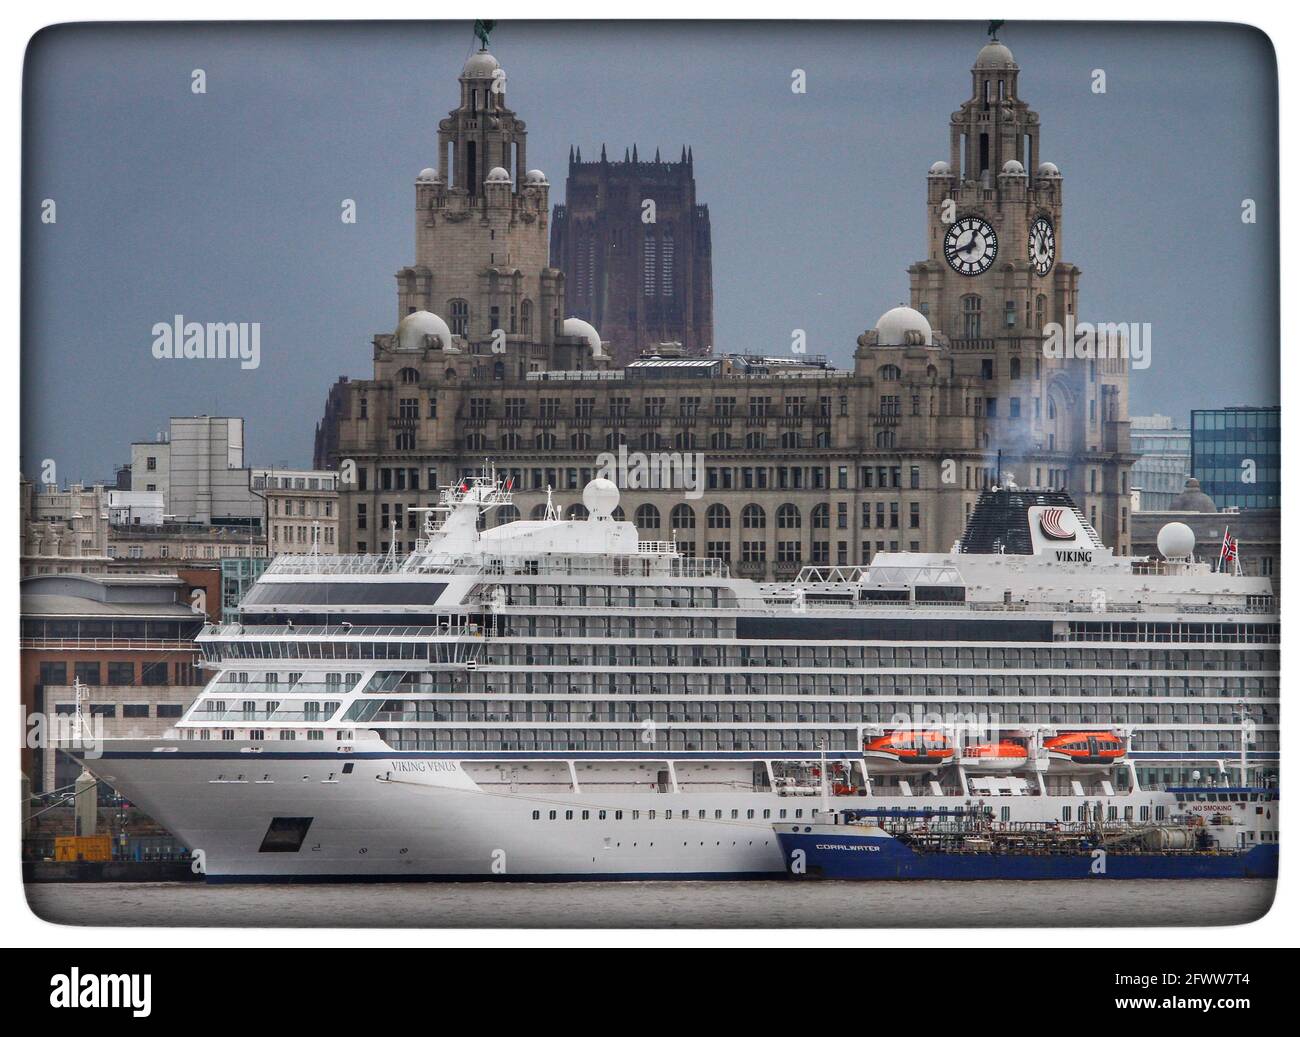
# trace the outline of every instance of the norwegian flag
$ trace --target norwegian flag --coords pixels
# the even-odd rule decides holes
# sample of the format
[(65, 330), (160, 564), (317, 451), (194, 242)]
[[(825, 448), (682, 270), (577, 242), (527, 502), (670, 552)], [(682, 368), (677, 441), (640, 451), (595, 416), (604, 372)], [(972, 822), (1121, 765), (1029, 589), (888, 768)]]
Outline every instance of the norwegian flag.
[(512, 489), (513, 485), (513, 476), (510, 476), (506, 481), (505, 485), (505, 489), (508, 491)]
[(1226, 527), (1221, 548), (1220, 563), (1220, 568), (1235, 564), (1237, 559), (1238, 551), (1238, 539), (1230, 536)]
[(459, 487), (459, 492), (465, 493), (468, 491), (469, 487), (468, 481), (462, 481)]

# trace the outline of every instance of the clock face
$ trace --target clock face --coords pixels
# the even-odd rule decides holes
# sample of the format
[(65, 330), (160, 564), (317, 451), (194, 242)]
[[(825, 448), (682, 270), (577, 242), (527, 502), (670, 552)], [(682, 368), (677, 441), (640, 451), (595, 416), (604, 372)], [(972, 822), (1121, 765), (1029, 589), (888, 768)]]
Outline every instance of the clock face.
[(980, 217), (966, 216), (953, 223), (944, 238), (944, 254), (950, 266), (963, 276), (975, 276), (983, 273), (990, 268), (997, 254), (998, 245), (996, 235), (991, 225)]
[(1053, 267), (1056, 251), (1056, 244), (1053, 226), (1047, 218), (1040, 216), (1033, 221), (1030, 229), (1028, 249), (1028, 258), (1035, 272), (1040, 276), (1045, 276)]

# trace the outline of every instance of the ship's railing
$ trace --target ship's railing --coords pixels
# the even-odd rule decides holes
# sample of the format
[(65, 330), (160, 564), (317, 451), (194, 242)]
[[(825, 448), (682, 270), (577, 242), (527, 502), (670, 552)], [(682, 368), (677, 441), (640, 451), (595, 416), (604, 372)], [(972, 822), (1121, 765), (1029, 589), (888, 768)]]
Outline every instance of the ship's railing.
[(463, 555), (425, 559), (409, 571), (432, 575), (465, 574), (479, 576), (586, 575), (619, 577), (658, 576), (726, 578), (730, 573), (726, 563), (719, 559), (705, 558), (688, 558), (675, 554), (675, 546), (673, 551), (654, 551), (623, 555), (550, 554), (536, 555), (511, 554), (507, 555)]
[(187, 639), (134, 638), (71, 637), (66, 638), (48, 637), (22, 637), (19, 644), (20, 649), (33, 649), (59, 651), (182, 651), (195, 649), (195, 642)]
[(416, 638), (426, 640), (445, 638), (483, 638), (488, 636), (487, 627), (475, 622), (446, 622), (435, 625), (413, 626), (369, 626), (336, 624), (326, 625), (298, 626), (280, 625), (208, 624), (199, 635), (201, 639), (218, 638), (256, 638), (260, 637), (330, 639)]
[(863, 575), (869, 572), (869, 566), (860, 566), (838, 565), (836, 566), (804, 566), (795, 579), (794, 583), (858, 583)]
[(396, 572), (406, 556), (391, 556), (386, 554), (316, 555), (292, 555), (282, 554), (275, 557), (265, 572), (274, 575), (359, 574), (378, 574)]

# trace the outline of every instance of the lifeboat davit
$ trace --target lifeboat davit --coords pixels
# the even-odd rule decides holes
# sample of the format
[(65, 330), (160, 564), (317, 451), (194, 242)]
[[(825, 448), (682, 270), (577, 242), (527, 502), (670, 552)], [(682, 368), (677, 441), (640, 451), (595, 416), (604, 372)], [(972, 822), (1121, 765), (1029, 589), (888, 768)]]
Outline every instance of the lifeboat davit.
[(927, 770), (950, 763), (954, 759), (955, 751), (951, 740), (941, 732), (932, 730), (898, 730), (885, 735), (867, 739), (864, 745), (864, 758), (868, 761), (903, 770)]
[(1108, 768), (1125, 761), (1127, 752), (1123, 739), (1110, 732), (1085, 731), (1065, 733), (1046, 740), (1043, 745), (1053, 765), (1090, 770)]
[(992, 771), (1009, 771), (1024, 767), (1028, 760), (1028, 748), (1016, 742), (1000, 741), (973, 745), (963, 748), (962, 765), (970, 769)]

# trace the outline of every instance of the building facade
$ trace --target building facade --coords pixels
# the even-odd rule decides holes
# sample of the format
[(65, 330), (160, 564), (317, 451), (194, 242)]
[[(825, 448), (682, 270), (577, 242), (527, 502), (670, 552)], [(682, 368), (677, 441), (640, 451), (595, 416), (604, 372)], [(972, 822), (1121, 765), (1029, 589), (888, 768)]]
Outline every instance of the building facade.
[(153, 440), (132, 443), (131, 490), (163, 493), (166, 513), (173, 522), (231, 525), (253, 525), (260, 522), (262, 501), (250, 492), (248, 471), (244, 462), (245, 435), (244, 418), (204, 416), (171, 417), (168, 432)]
[[(340, 469), (341, 551), (368, 552), (414, 547), (421, 508), (436, 502), (438, 488), (491, 461), (514, 477), (515, 508), (496, 517), (540, 515), (551, 492), (558, 507), (580, 511), (581, 488), (594, 473), (613, 474), (621, 485), (623, 510), (648, 539), (675, 539), (685, 553), (726, 559), (743, 576), (790, 578), (805, 564), (863, 564), (881, 550), (947, 550), (959, 536), (979, 491), (1004, 474), (1023, 486), (1068, 489), (1105, 542), (1124, 554), (1129, 549), (1130, 470), (1126, 360), (1047, 356), (1043, 339), (1051, 324), (1077, 313), (1078, 268), (1057, 259), (1064, 211), (1061, 173), (1049, 162), (1027, 175), (1016, 156), (1038, 163), (1039, 119), (1019, 97), (1017, 67), (1007, 47), (995, 42), (981, 50), (972, 71), (972, 94), (949, 124), (953, 161), (931, 166), (926, 189), (927, 258), (909, 268), (913, 306), (892, 309), (858, 338), (852, 369), (732, 355), (697, 364), (682, 358), (611, 367), (599, 335), (584, 321), (586, 344), (525, 351), (493, 353), (473, 321), (453, 327), (431, 312), (408, 313), (393, 335), (375, 337), (373, 377), (332, 386), (316, 466)], [(455, 227), (484, 239), (476, 248), (442, 250), (440, 262), (464, 267), (457, 276), (484, 283), (480, 252), (494, 239), (491, 199), (450, 192), (443, 173), (426, 169), (417, 207), (417, 241), (441, 228), (441, 206), (480, 207), (490, 212)], [(624, 479), (608, 467), (638, 453), (654, 468), (676, 468), (677, 481)], [(462, 108), (481, 68), (500, 66), (480, 52), (461, 75)], [(466, 142), (443, 139), (464, 124), (461, 110), (440, 135), (446, 155), (465, 154)], [(401, 289), (403, 303), (423, 305), (446, 291), (411, 296)], [(499, 182), (500, 207), (514, 206), (508, 183)]]
[(1168, 510), (1177, 496), (1182, 493), (1191, 470), (1191, 428), (1175, 426), (1171, 417), (1163, 415), (1131, 416), (1130, 433), (1132, 453), (1138, 457), (1132, 468), (1131, 481), (1136, 500), (1135, 509), (1158, 512)]
[(1221, 508), (1233, 507), (1243, 509), (1280, 508), (1281, 448), (1280, 407), (1240, 407), (1215, 409), (1194, 409), (1191, 415), (1191, 473)]
[(706, 355), (713, 351), (711, 232), (707, 205), (697, 204), (692, 151), (683, 146), (680, 162), (662, 161), (657, 149), (653, 161), (640, 161), (635, 145), (621, 162), (610, 162), (602, 145), (600, 159), (586, 163), (571, 149), (564, 203), (555, 205), (551, 230), (551, 264), (564, 271), (567, 311), (599, 328), (617, 364), (625, 364), (664, 342), (679, 342), (688, 355)]
[(338, 552), (338, 472), (313, 470), (273, 469), (252, 469), (251, 484), (254, 493), (264, 496), (268, 554), (272, 556), (283, 553), (303, 554), (312, 553), (334, 554)]
[(21, 762), (36, 794), (62, 788), (74, 781), (81, 768), (54, 751), (49, 736), (53, 726), (40, 727), (54, 717), (70, 723), (78, 708), (78, 684), (82, 685), (80, 710), (108, 738), (160, 733), (177, 720), (204, 684), (194, 640), (208, 616), (198, 606), (193, 586), (177, 575), (103, 576), (68, 574), (35, 576), (21, 581), (20, 697), (27, 724)]
[(105, 573), (111, 560), (109, 549), (110, 517), (107, 491), (100, 483), (90, 487), (74, 484), (65, 489), (52, 485), (39, 486), (23, 477), (20, 481), (20, 573), (24, 577), (46, 574), (74, 573), (85, 574)]

